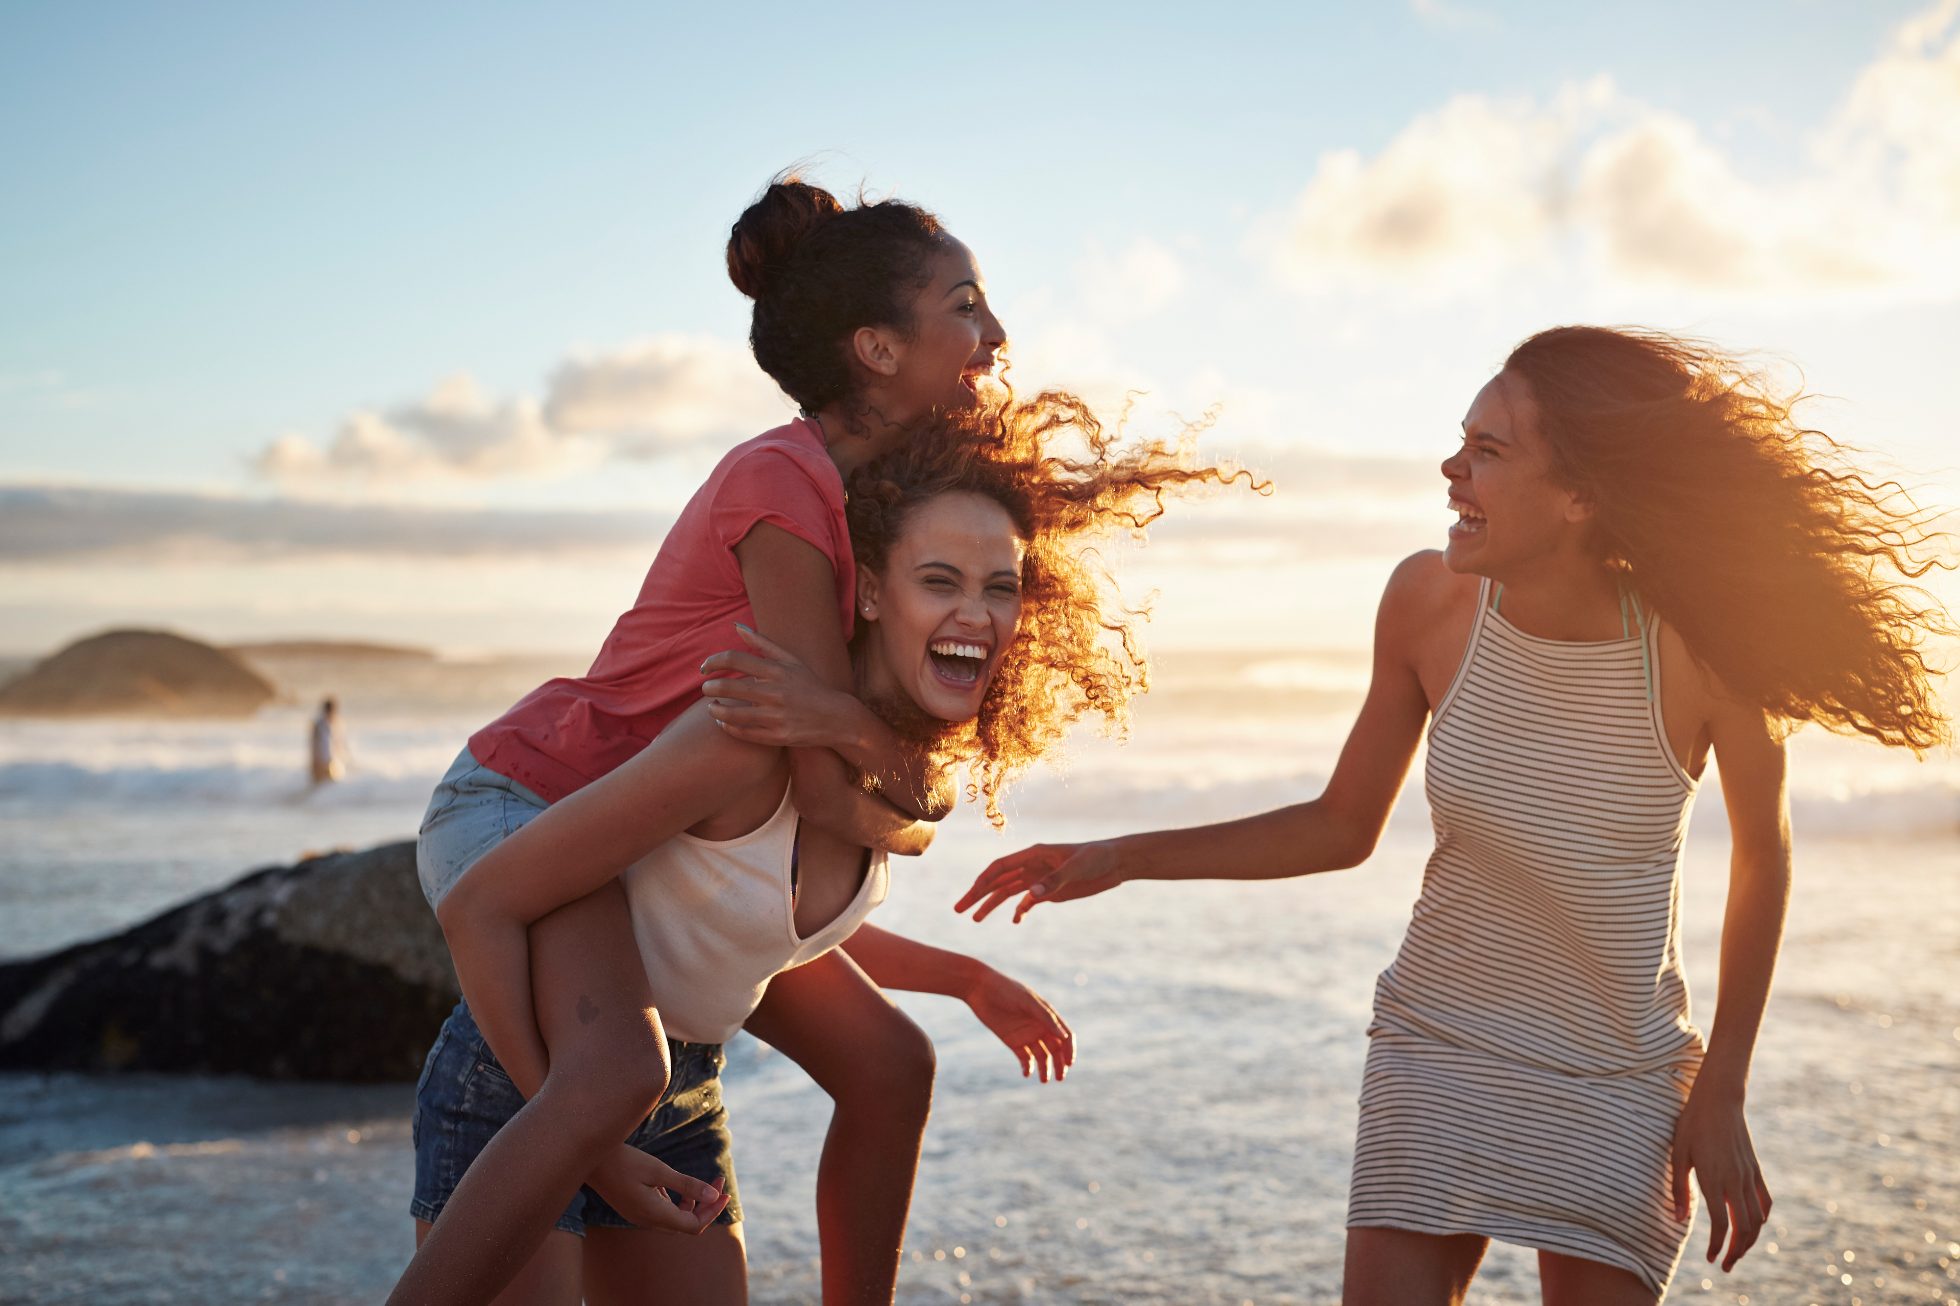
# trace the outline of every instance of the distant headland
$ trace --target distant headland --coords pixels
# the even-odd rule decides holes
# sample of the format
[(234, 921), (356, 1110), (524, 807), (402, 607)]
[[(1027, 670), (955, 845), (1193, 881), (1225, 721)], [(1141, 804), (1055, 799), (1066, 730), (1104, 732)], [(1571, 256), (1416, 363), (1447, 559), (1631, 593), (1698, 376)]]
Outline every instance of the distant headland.
[(184, 716), (248, 716), (277, 698), (276, 687), (235, 652), (169, 632), (152, 630), (114, 630), (79, 640), (44, 659), (0, 687), (0, 715), (65, 717), (93, 715)]

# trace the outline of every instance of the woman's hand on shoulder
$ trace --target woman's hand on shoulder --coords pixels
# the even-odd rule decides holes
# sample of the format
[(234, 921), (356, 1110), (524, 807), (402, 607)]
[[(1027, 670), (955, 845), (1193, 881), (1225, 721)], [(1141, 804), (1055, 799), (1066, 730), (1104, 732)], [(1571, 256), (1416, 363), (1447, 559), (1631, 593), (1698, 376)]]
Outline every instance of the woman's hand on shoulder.
[(718, 652), (702, 662), (701, 673), (709, 677), (701, 687), (711, 716), (731, 737), (750, 743), (778, 747), (846, 747), (857, 740), (860, 717), (867, 709), (852, 695), (831, 688), (791, 652), (739, 622), (735, 628), (747, 648)]
[(988, 967), (965, 999), (974, 1014), (1019, 1060), (1024, 1078), (1037, 1074), (1041, 1083), (1063, 1080), (1076, 1055), (1073, 1032), (1062, 1018), (1036, 991)]
[(1010, 897), (1022, 894), (1012, 920), (1017, 923), (1040, 901), (1060, 902), (1089, 897), (1117, 887), (1124, 879), (1115, 841), (1094, 841), (1076, 844), (1037, 844), (995, 861), (982, 872), (953, 908), (960, 913), (979, 904), (972, 917), (979, 923)]

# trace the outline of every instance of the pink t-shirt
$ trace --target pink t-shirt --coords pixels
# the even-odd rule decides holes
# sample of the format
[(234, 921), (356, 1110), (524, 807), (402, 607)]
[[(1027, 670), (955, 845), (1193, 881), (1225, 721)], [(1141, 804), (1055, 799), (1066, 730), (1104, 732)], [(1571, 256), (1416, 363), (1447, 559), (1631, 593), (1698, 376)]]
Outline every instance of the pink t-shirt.
[(628, 761), (700, 696), (699, 664), (710, 654), (742, 645), (733, 623), (755, 624), (734, 548), (760, 522), (769, 522), (817, 547), (831, 564), (841, 630), (848, 640), (853, 625), (855, 577), (842, 480), (815, 425), (801, 418), (733, 448), (691, 499), (665, 538), (631, 609), (621, 615), (586, 676), (549, 681), (469, 739), (469, 750), (481, 764), (555, 802)]

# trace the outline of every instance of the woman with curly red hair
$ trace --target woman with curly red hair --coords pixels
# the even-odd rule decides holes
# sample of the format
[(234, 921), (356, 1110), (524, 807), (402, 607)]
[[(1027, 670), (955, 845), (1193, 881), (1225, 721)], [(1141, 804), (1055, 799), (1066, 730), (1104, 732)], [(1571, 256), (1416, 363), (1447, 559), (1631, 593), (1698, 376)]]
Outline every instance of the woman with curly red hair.
[[(1278, 878), (1356, 866), (1370, 856), (1427, 727), (1426, 785), (1437, 837), (1405, 941), (1377, 986), (1349, 1202), (1345, 1302), (1417, 1306), (1461, 1301), (1491, 1238), (1538, 1249), (1544, 1299), (1554, 1306), (1654, 1303), (1665, 1292), (1691, 1228), (1690, 1172), (1711, 1208), (1710, 1258), (1730, 1269), (1757, 1239), (1771, 1204), (1744, 1112), (1747, 1075), (1777, 956), (1791, 873), (1783, 737), (1803, 721), (1923, 752), (1952, 738), (1922, 646), (1951, 623), (1910, 581), (1928, 568), (1926, 519), (1895, 485), (1874, 484), (1829, 437), (1794, 422), (1790, 406), (1721, 352), (1661, 333), (1577, 327), (1548, 330), (1521, 343), (1469, 407), (1459, 449), (1441, 464), (1457, 519), (1445, 549), (1411, 556), (1391, 576), (1378, 613), (1372, 686), (1324, 794), (1310, 802), (1220, 825), (1026, 849), (989, 866), (959, 905), (982, 917), (1018, 894), (1016, 920), (1037, 903), (1090, 897), (1132, 879)], [(1691, 803), (1711, 755), (1720, 764), (1733, 848), (1717, 1017), (1707, 1041), (1691, 1022), (1679, 945), (1679, 864)]]
[[(1235, 479), (1168, 445), (1121, 446), (1078, 401), (1056, 394), (998, 409), (964, 411), (916, 423), (909, 442), (854, 474), (848, 511), (859, 607), (849, 693), (833, 688), (781, 645), (748, 631), (753, 650), (709, 657), (703, 696), (627, 762), (533, 817), (477, 859), (441, 903), (467, 997), (443, 1028), (418, 1088), (416, 1215), (433, 1228), (396, 1293), (401, 1301), (485, 1300), (517, 1275), (524, 1300), (640, 1301), (651, 1284), (676, 1301), (733, 1303), (745, 1298), (744, 1244), (731, 1211), (731, 1145), (719, 1096), (720, 1045), (745, 1024), (772, 1038), (777, 1026), (751, 1021), (772, 979), (840, 949), (878, 985), (959, 995), (1044, 1078), (1065, 1072), (1073, 1053), (1067, 1026), (1034, 994), (969, 959), (902, 939), (862, 923), (886, 892), (884, 853), (802, 820), (785, 748), (846, 748), (865, 704), (887, 724), (916, 772), (937, 783), (962, 769), (996, 821), (1000, 789), (1086, 713), (1117, 723), (1145, 671), (1130, 621), (1088, 548), (1114, 528), (1142, 529), (1177, 487)], [(526, 1102), (474, 1021), (471, 977), (485, 938), (521, 932), (619, 881), (649, 998), (644, 1018), (670, 1040), (671, 1080), (651, 1116), (638, 1081), (554, 1065), (545, 1088)], [(654, 1163), (655, 1213), (679, 1212), (695, 1239), (664, 1236), (642, 1226), (652, 1221), (576, 1191), (630, 1131), (629, 1145)], [(836, 1284), (826, 1275), (826, 1300), (890, 1300), (890, 1282)], [(559, 1211), (576, 1212), (584, 1245), (567, 1236), (531, 1255)], [(540, 1129), (537, 1120), (591, 1114), (589, 1128)], [(804, 1041), (824, 1038), (824, 1017), (811, 1013)], [(856, 1053), (848, 1025), (835, 1030), (843, 1054)]]

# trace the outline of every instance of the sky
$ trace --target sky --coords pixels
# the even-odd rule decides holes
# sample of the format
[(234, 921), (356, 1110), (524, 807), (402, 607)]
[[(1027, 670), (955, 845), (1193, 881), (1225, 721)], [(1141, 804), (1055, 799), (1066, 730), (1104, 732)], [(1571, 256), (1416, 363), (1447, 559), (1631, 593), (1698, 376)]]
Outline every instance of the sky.
[(35, 653), (109, 626), (163, 626), (216, 640), (312, 635), (419, 643), (459, 652), (592, 649), (634, 592), (665, 525), (723, 450), (791, 412), (746, 353), (747, 308), (721, 263), (728, 226), (775, 171), (796, 163), (837, 191), (896, 194), (934, 209), (975, 252), (1010, 335), (1016, 385), (1073, 387), (1112, 411), (1135, 391), (1134, 429), (1160, 435), (1216, 409), (1203, 448), (1273, 475), (1271, 499), (1226, 495), (1182, 513), (1122, 564), (1132, 594), (1153, 593), (1159, 647), (1359, 645), (1393, 560), (1441, 541), (1448, 519), (1438, 472), (1471, 396), (1520, 337), (1560, 322), (1639, 323), (1711, 337), (1819, 394), (1809, 420), (1900, 468), (1930, 504), (1960, 503), (1960, 442), (1946, 380), (1960, 332), (1960, 0), (1798, 0), (1622, 6), (1411, 0), (1384, 4), (896, 6), (396, 5), (6, 5), (0, 27), (0, 653)]

